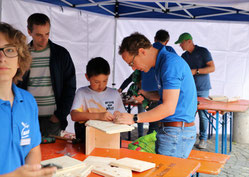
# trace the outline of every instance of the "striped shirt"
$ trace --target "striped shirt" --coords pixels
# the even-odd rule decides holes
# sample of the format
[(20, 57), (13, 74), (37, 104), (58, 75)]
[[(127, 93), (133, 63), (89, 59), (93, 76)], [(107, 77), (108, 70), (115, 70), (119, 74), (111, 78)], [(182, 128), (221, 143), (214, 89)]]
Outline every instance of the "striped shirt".
[(40, 51), (37, 51), (31, 50), (32, 62), (30, 71), (30, 75), (28, 85), (28, 90), (35, 98), (38, 105), (39, 111), (39, 116), (49, 116), (53, 115), (55, 110), (56, 110), (56, 105), (55, 98), (52, 86), (50, 71), (49, 65), (50, 57), (50, 48), (48, 47)]

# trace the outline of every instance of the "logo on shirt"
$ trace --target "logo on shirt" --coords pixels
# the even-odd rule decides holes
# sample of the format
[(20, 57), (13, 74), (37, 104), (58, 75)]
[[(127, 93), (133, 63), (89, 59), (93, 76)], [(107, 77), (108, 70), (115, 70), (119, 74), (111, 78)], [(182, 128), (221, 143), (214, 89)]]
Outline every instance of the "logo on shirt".
[(23, 122), (21, 123), (23, 127), (21, 133), (21, 139), (24, 139), (29, 137), (30, 129), (29, 128), (29, 124)]
[(105, 101), (106, 109), (106, 110), (110, 111), (114, 110), (114, 101)]

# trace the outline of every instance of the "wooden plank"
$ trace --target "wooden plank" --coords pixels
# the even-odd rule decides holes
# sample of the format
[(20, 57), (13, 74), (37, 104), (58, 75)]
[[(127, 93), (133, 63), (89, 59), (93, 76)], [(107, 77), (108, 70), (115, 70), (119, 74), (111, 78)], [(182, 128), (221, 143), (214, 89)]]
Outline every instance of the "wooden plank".
[(120, 133), (110, 134), (106, 134), (106, 133), (101, 131), (97, 129), (95, 129), (95, 147), (98, 148), (103, 148), (116, 149), (120, 149)]
[(132, 177), (132, 171), (128, 169), (127, 169), (112, 167), (109, 164), (112, 162), (116, 161), (116, 158), (103, 157), (97, 156), (88, 156), (84, 161), (87, 165), (91, 165), (93, 166), (93, 170), (92, 171), (97, 174), (102, 175), (106, 177)]
[(115, 161), (110, 163), (111, 165), (123, 168), (131, 169), (131, 170), (139, 172), (142, 172), (155, 167), (156, 165), (157, 164), (145, 161), (134, 159), (126, 157), (126, 158), (119, 159)]
[(232, 102), (223, 102), (210, 100), (202, 97), (198, 97), (199, 104), (198, 106), (198, 110), (213, 110), (217, 111), (232, 112), (244, 112), (248, 110), (249, 106), (249, 101), (247, 100), (240, 100)]
[(209, 96), (210, 99), (214, 101), (229, 102), (234, 102), (239, 100), (241, 98), (239, 97), (234, 97), (220, 96)]
[(108, 166), (111, 162), (116, 161), (116, 158), (103, 157), (99, 156), (88, 156), (83, 162), (89, 165), (98, 166), (102, 166), (106, 165)]
[(79, 160), (67, 156), (63, 156), (61, 157), (53, 158), (51, 159), (42, 161), (41, 164), (44, 165), (51, 163), (61, 166), (62, 166), (62, 169), (57, 170), (56, 172), (57, 173), (53, 175), (53, 177), (76, 176), (86, 176), (91, 173), (93, 166), (89, 165), (86, 164)]
[(86, 133), (85, 148), (85, 153), (86, 155), (90, 154), (95, 147), (96, 146), (95, 143), (95, 130), (97, 129), (90, 127), (86, 127)]
[(189, 155), (188, 159), (193, 159), (197, 160), (204, 161), (214, 162), (221, 163), (225, 164), (228, 160), (231, 157), (228, 155), (222, 154), (210, 152), (196, 150), (192, 150)]
[(87, 126), (86, 129), (86, 145), (85, 152), (86, 150), (86, 155), (89, 155), (95, 147), (96, 148), (102, 148), (119, 149), (120, 147), (120, 133), (111, 134), (107, 134), (104, 132), (97, 129), (96, 128)]
[(115, 167), (107, 166), (99, 166), (98, 168), (94, 167), (92, 171), (93, 172), (100, 175), (107, 177), (132, 177), (132, 171), (128, 169), (119, 168)]
[(119, 124), (115, 124), (112, 122), (103, 121), (97, 120), (89, 120), (86, 122), (86, 126), (90, 126), (98, 129), (102, 131), (103, 131), (108, 134), (112, 134), (124, 132), (131, 131), (135, 128), (134, 127), (127, 125)]
[[(224, 166), (224, 164), (222, 163), (213, 162), (207, 161), (203, 161), (199, 160), (197, 161), (201, 163), (199, 164), (201, 164), (199, 169), (196, 171), (199, 173), (214, 175), (218, 175), (221, 171), (221, 170)], [(192, 158), (191, 160), (193, 160)]]

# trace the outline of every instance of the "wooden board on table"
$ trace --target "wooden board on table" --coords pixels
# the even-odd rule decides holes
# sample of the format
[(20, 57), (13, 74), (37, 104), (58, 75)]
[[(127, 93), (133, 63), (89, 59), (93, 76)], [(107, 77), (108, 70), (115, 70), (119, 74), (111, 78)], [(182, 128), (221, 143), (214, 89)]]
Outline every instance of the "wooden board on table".
[(131, 131), (135, 128), (133, 127), (128, 125), (116, 124), (112, 122), (96, 120), (89, 120), (86, 122), (86, 126), (90, 126), (98, 129), (102, 131), (103, 131), (108, 134), (112, 134), (124, 132)]
[(53, 177), (57, 177), (74, 176), (87, 176), (91, 171), (93, 167), (94, 166), (88, 165), (79, 160), (67, 156), (63, 156), (61, 157), (53, 158), (51, 159), (42, 161), (41, 164), (44, 165), (51, 163), (61, 166), (62, 166), (62, 169), (57, 170), (56, 172), (57, 173), (53, 175)]
[(99, 167), (94, 167), (92, 171), (93, 172), (100, 175), (107, 177), (132, 177), (132, 171), (129, 169), (120, 168), (108, 166), (97, 166)]
[(142, 172), (155, 167), (157, 165), (154, 163), (148, 162), (140, 160), (129, 158), (122, 158), (110, 163), (110, 165), (116, 166), (118, 167), (130, 169), (134, 171), (141, 172)]
[(83, 162), (89, 165), (91, 165), (93, 166), (93, 170), (92, 171), (97, 174), (102, 175), (106, 177), (132, 177), (132, 171), (128, 169), (119, 168), (115, 167), (111, 167), (109, 164), (112, 162), (116, 161), (116, 158), (103, 157), (97, 156), (88, 156)]
[(241, 98), (237, 97), (233, 97), (221, 96), (217, 96), (213, 95), (215, 96), (209, 96), (210, 99), (214, 101), (229, 102), (237, 101)]
[(91, 153), (94, 148), (105, 148), (116, 149), (120, 149), (120, 133), (111, 134), (107, 134), (107, 133), (100, 130), (96, 128), (89, 126), (87, 126), (86, 129), (86, 142), (85, 140), (86, 145), (85, 150), (85, 154), (88, 155)]
[(107, 165), (108, 167), (110, 163), (117, 160), (116, 159), (116, 158), (103, 157), (97, 156), (88, 156), (83, 162), (89, 165), (98, 166), (102, 166)]

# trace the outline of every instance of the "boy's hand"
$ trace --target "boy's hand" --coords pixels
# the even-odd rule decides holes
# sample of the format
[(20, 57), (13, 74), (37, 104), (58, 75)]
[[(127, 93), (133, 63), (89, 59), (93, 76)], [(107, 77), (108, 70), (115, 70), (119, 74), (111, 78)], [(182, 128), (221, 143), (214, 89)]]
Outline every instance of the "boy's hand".
[(120, 115), (122, 114), (118, 111), (116, 111), (115, 110), (114, 115), (115, 118), (119, 116)]
[(41, 165), (39, 164), (35, 165), (26, 165), (22, 166), (16, 170), (14, 172), (10, 173), (10, 177), (13, 173), (13, 176), (20, 177), (18, 176), (22, 177), (24, 176), (27, 177), (51, 177), (56, 171), (56, 167), (41, 168)]
[(114, 123), (123, 124), (128, 124), (129, 125), (134, 124), (133, 118), (133, 114), (125, 113), (121, 113), (115, 117), (114, 122)]
[(100, 120), (109, 121), (113, 121), (114, 117), (115, 119), (114, 115), (109, 112), (104, 112), (103, 115), (102, 114)]

